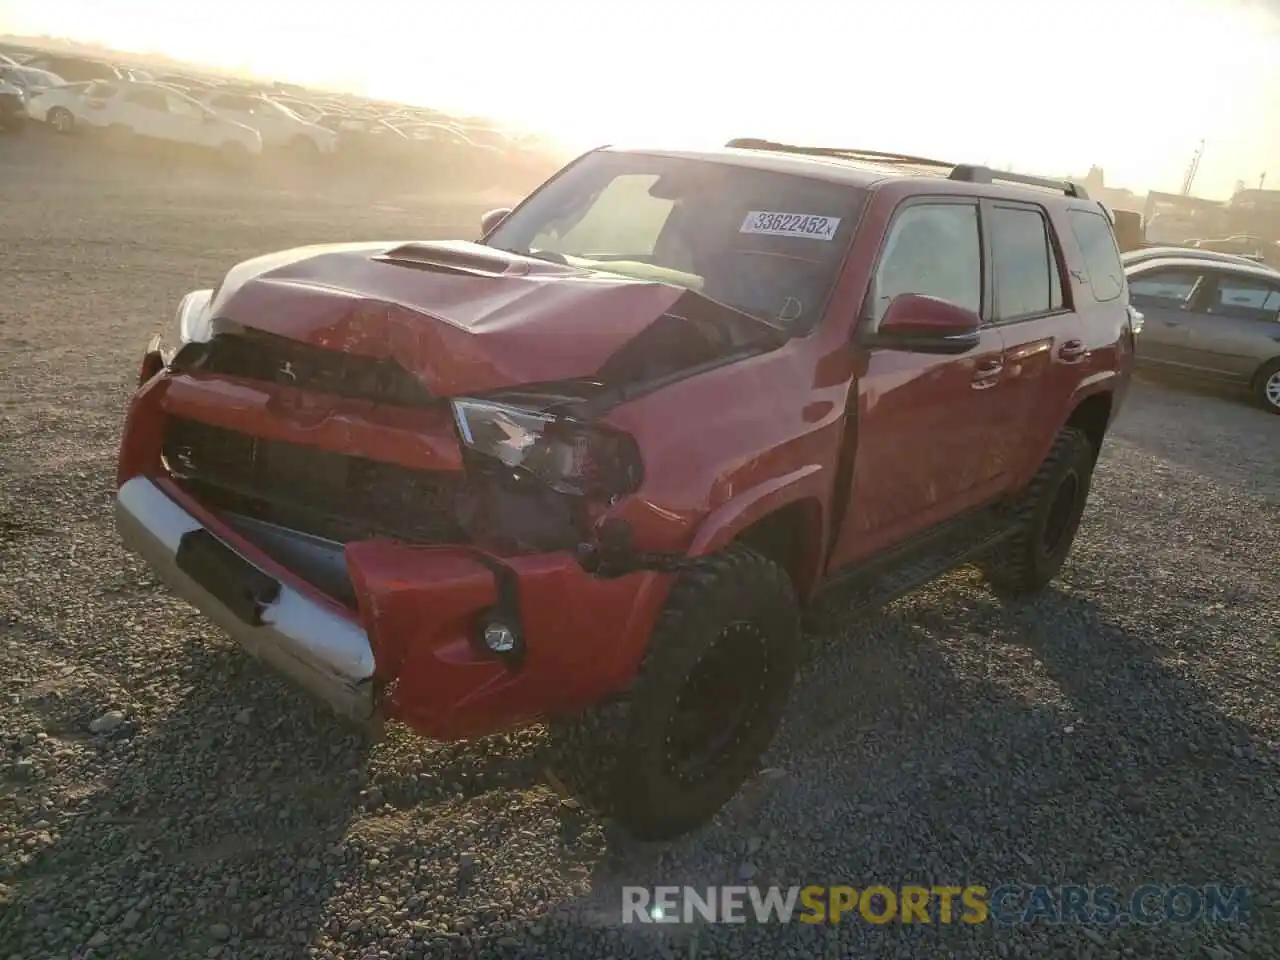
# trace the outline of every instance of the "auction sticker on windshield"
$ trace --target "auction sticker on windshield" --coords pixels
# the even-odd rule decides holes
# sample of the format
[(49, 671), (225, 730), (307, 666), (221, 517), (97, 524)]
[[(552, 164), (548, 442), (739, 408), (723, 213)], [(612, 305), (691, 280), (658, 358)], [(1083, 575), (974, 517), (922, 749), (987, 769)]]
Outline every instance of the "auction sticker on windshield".
[(829, 241), (833, 238), (842, 218), (817, 215), (762, 211), (749, 211), (746, 216), (740, 229), (740, 233), (817, 239)]

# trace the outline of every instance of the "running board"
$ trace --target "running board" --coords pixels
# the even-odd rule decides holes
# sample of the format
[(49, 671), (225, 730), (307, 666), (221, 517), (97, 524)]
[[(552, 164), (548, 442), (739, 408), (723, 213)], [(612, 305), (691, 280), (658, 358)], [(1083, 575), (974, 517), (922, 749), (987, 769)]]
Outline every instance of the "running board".
[(986, 554), (1014, 535), (1013, 512), (1008, 504), (983, 508), (976, 513), (951, 521), (895, 547), (873, 559), (838, 572), (823, 587), (806, 612), (806, 628), (813, 631), (836, 626), (831, 620), (882, 607), (962, 565)]

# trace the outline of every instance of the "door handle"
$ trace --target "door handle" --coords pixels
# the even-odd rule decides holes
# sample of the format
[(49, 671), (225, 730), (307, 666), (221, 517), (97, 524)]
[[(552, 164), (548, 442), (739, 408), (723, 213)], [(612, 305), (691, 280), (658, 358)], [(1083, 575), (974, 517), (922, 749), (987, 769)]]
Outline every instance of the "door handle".
[(979, 361), (974, 368), (971, 385), (972, 389), (987, 389), (997, 384), (1005, 366), (1001, 359)]
[(1065, 342), (1059, 347), (1058, 354), (1059, 359), (1065, 362), (1072, 363), (1085, 358), (1089, 352), (1088, 348), (1083, 341), (1077, 339), (1073, 339)]

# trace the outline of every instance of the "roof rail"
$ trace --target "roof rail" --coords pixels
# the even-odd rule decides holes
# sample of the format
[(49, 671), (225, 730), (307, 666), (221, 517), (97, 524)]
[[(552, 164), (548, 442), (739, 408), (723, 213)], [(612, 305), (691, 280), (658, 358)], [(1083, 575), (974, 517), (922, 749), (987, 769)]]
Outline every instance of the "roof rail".
[(1070, 180), (1060, 180), (995, 170), (981, 165), (956, 165), (949, 176), (950, 180), (978, 183), (1004, 182), (1045, 188), (1063, 192), (1067, 196), (1082, 199), (1090, 199), (1083, 185)]
[(812, 156), (896, 162), (915, 165), (949, 167), (954, 166), (950, 162), (897, 153), (851, 148), (815, 147), (795, 145), (754, 138), (734, 138), (725, 143), (726, 148), (746, 149)]
[(794, 145), (754, 138), (734, 138), (725, 143), (726, 148), (747, 149), (810, 156), (826, 157), (951, 168), (948, 179), (961, 182), (984, 183), (1006, 182), (1057, 190), (1071, 197), (1088, 200), (1088, 194), (1081, 184), (1068, 180), (1058, 180), (993, 170), (984, 166), (954, 163), (910, 155), (854, 148), (813, 147)]

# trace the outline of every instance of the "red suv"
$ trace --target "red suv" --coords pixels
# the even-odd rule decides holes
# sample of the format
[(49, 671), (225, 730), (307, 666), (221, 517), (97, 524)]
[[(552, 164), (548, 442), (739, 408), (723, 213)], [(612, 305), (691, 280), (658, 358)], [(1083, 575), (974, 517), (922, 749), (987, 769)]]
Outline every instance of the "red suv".
[(976, 561), (1002, 591), (1037, 591), (1061, 569), (1085, 506), (1094, 462), (1130, 379), (1135, 325), (1109, 216), (1076, 185), (869, 151), (808, 148), (751, 140), (706, 153), (599, 149), (574, 161), (515, 208), (486, 215), (482, 241), (331, 244), (272, 254), (234, 266), (215, 290), (191, 292), (177, 309), (175, 353), (155, 342), (144, 356), (118, 459), (119, 532), (180, 593), (249, 650), (359, 722), (393, 717), (432, 738), (465, 738), (548, 717), (573, 746), (565, 763), (637, 836), (670, 837), (706, 821), (751, 773), (779, 722), (802, 648), (801, 613), (823, 586), (840, 580), (859, 603), (889, 599), (962, 562)]

